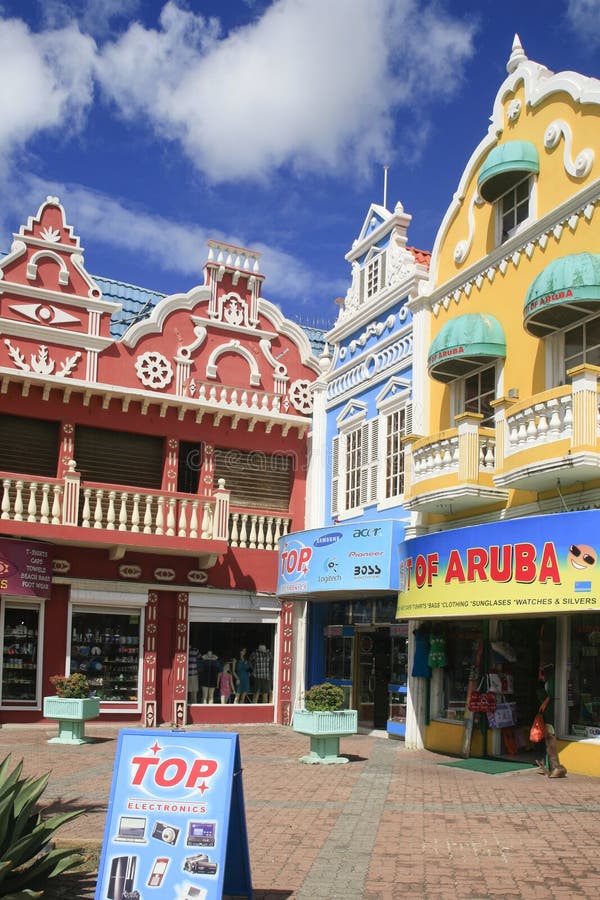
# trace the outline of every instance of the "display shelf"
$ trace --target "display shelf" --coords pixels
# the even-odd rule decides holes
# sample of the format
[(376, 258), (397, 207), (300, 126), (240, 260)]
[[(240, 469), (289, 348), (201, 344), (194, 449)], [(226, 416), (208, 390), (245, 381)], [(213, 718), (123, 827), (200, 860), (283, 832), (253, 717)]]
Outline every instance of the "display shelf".
[(111, 634), (107, 635), (98, 633), (83, 636), (74, 634), (71, 655), (71, 671), (85, 671), (94, 694), (104, 701), (129, 702), (138, 700), (139, 644), (139, 636)]
[(2, 702), (35, 702), (37, 693), (38, 610), (8, 607), (5, 612), (2, 660)]

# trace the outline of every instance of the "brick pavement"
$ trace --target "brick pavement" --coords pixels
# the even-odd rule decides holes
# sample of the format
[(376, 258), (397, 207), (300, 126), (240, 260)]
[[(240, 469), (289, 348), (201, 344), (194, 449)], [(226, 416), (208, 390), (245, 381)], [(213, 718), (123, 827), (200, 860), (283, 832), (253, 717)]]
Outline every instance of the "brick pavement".
[[(600, 778), (575, 775), (551, 781), (529, 770), (493, 776), (438, 765), (445, 757), (425, 751), (407, 751), (402, 743), (364, 734), (342, 739), (341, 749), (351, 760), (343, 766), (307, 766), (297, 761), (308, 747), (308, 738), (278, 726), (242, 726), (239, 730), (254, 893), (256, 900), (354, 900), (394, 900), (405, 896), (429, 900), (503, 898), (550, 898), (597, 897), (600, 878), (598, 827), (600, 808)], [(101, 842), (118, 731), (112, 726), (88, 723), (86, 733), (98, 742), (78, 747), (46, 743), (56, 732), (55, 726), (0, 728), (0, 757), (11, 751), (14, 760), (23, 758), (26, 775), (52, 771), (44, 798), (52, 809), (84, 806), (85, 815), (61, 829), (60, 840)], [(72, 876), (52, 896), (85, 899), (93, 897), (93, 880)]]

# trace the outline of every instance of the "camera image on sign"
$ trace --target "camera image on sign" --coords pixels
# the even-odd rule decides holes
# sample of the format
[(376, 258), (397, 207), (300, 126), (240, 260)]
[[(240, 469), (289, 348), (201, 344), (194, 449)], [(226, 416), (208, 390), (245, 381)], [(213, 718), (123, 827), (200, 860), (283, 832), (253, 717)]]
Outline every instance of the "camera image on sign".
[(185, 861), (183, 868), (186, 871), (196, 874), (216, 874), (218, 866), (216, 862), (212, 862), (206, 854), (201, 853), (196, 855), (188, 857)]
[(152, 832), (152, 837), (162, 841), (163, 842), (172, 845), (176, 844), (180, 832), (179, 828), (159, 822), (156, 822)]

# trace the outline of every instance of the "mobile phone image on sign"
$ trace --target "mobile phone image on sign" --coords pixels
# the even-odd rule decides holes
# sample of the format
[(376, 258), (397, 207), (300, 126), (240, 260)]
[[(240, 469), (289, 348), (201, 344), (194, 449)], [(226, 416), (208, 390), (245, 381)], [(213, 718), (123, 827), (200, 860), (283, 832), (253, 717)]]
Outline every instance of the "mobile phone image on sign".
[(159, 857), (155, 859), (147, 884), (150, 887), (159, 887), (161, 884), (169, 863), (169, 859), (165, 857)]

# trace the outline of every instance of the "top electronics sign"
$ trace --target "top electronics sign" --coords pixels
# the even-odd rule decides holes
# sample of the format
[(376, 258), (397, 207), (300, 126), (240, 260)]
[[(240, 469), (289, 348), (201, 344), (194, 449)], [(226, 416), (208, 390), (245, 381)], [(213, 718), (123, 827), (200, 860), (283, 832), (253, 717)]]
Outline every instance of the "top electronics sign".
[(95, 900), (147, 900), (152, 896), (174, 900), (209, 900), (222, 897), (224, 892), (251, 896), (251, 884), (247, 837), (243, 805), (240, 758), (237, 734), (206, 733), (139, 729), (120, 731)]
[(403, 526), (397, 522), (382, 520), (315, 529), (286, 536), (280, 540), (277, 594), (281, 596), (295, 594), (325, 594), (334, 592), (367, 590), (371, 592), (398, 590), (398, 546), (403, 536)]

